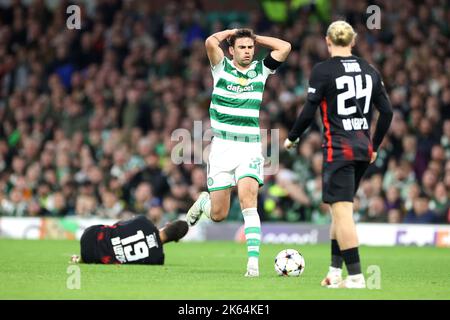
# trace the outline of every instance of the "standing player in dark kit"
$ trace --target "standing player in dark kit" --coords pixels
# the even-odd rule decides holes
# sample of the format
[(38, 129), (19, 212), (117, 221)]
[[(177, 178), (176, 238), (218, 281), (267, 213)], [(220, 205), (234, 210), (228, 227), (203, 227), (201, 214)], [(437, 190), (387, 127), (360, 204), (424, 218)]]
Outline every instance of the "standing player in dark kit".
[[(86, 263), (98, 263), (109, 264), (113, 263), (130, 264), (164, 264), (164, 259), (163, 244), (172, 241), (177, 241), (183, 237), (188, 231), (188, 226), (186, 221), (178, 220), (167, 225), (163, 228), (159, 230), (144, 216), (139, 216), (127, 221), (121, 221), (111, 226), (103, 225), (96, 225), (88, 227), (84, 232), (80, 240), (81, 252), (81, 262)], [(74, 256), (71, 261), (78, 262), (78, 257)]]
[[(321, 105), (321, 113), (324, 130), (323, 201), (331, 206), (332, 220), (330, 231), (332, 259), (327, 277), (322, 281), (322, 286), (334, 288), (365, 288), (365, 280), (361, 270), (356, 229), (353, 219), (353, 199), (361, 179), (369, 164), (375, 161), (378, 149), (390, 125), (392, 118), (392, 108), (380, 75), (375, 69), (364, 60), (351, 54), (351, 50), (355, 43), (356, 34), (351, 26), (344, 21), (336, 21), (330, 25), (327, 31), (326, 41), (331, 58), (314, 66), (309, 83), (307, 102), (285, 141), (285, 147), (289, 149), (299, 142), (300, 137), (312, 122), (318, 106)], [(372, 115), (371, 103), (374, 103), (380, 113), (373, 138), (369, 135)], [(342, 267), (344, 261), (349, 275), (342, 281)]]

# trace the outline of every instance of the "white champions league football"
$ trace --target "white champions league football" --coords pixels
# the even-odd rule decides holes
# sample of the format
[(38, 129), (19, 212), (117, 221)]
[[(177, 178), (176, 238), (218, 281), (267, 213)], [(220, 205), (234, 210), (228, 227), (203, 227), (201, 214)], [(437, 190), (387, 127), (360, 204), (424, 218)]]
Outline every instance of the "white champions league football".
[(278, 253), (275, 259), (275, 271), (281, 276), (285, 276), (296, 277), (300, 276), (303, 272), (305, 267), (305, 262), (304, 258), (297, 250), (293, 249), (285, 249)]

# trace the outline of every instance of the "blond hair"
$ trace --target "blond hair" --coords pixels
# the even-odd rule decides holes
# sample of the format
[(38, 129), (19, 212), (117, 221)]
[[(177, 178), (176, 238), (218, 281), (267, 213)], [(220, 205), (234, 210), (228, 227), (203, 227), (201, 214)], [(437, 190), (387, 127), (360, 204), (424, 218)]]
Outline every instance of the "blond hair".
[(344, 21), (341, 20), (333, 22), (328, 28), (327, 33), (328, 37), (335, 46), (341, 46), (345, 47), (351, 44), (356, 37), (356, 33), (351, 25)]

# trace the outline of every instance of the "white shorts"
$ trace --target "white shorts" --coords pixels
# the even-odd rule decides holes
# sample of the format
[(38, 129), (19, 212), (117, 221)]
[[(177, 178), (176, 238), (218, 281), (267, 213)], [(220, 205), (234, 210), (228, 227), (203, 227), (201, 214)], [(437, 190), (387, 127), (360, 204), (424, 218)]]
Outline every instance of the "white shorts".
[(213, 191), (225, 189), (235, 186), (240, 179), (246, 177), (253, 177), (262, 187), (264, 179), (263, 175), (264, 165), (264, 158), (262, 155), (262, 146), (260, 142), (256, 143), (251, 143), (227, 140), (214, 137), (211, 143), (211, 147), (208, 161), (207, 180), (208, 191)]

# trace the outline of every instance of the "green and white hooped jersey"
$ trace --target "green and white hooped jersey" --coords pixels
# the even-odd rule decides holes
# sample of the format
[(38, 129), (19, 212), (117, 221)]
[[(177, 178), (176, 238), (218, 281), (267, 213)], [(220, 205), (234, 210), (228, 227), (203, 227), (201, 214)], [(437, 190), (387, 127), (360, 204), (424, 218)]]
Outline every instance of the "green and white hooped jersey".
[(263, 91), (267, 77), (275, 72), (264, 65), (263, 61), (253, 61), (247, 70), (243, 72), (236, 68), (231, 60), (226, 57), (220, 62), (211, 68), (214, 81), (214, 89), (212, 93), (210, 108), (210, 117), (213, 136), (223, 139), (244, 142), (260, 142), (259, 111), (263, 96)]

